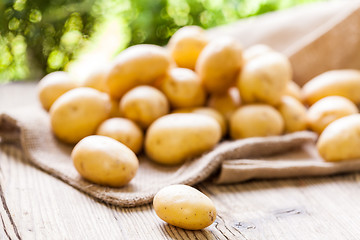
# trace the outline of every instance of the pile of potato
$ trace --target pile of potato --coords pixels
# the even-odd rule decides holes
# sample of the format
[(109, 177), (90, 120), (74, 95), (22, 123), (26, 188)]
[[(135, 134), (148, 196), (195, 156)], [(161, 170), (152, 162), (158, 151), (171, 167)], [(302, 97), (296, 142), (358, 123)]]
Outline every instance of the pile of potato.
[(177, 31), (171, 38), (167, 47), (144, 44), (130, 47), (120, 53), (108, 68), (96, 71), (80, 83), (74, 80), (65, 72), (56, 72), (48, 74), (39, 82), (39, 97), (44, 109), (49, 111), (52, 129), (56, 137), (65, 143), (76, 144), (72, 153), (72, 157), (75, 167), (82, 177), (95, 183), (115, 187), (124, 186), (135, 176), (138, 166), (137, 155), (143, 152), (155, 162), (166, 165), (180, 164), (210, 150), (224, 138), (237, 139), (278, 135), (310, 129), (320, 134), (317, 146), (321, 155), (325, 160), (334, 161), (360, 157), (360, 117), (356, 104), (360, 104), (360, 70), (336, 70), (327, 72), (309, 81), (302, 89), (292, 81), (292, 67), (287, 57), (265, 45), (255, 45), (244, 50), (237, 40), (229, 37), (208, 38), (203, 29), (195, 26), (187, 26)]

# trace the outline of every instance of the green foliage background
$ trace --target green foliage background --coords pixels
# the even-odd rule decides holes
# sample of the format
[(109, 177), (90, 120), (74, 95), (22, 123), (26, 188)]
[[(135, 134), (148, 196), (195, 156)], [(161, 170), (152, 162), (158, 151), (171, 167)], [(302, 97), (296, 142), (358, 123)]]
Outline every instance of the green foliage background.
[(131, 45), (142, 43), (149, 43), (164, 45), (175, 31), (184, 25), (197, 25), (207, 28), (232, 22), (238, 19), (256, 15), (301, 4), (319, 0), (179, 0), (39, 0), (0, 0), (0, 82), (28, 79), (37, 79), (49, 72), (66, 69), (69, 64), (84, 53), (101, 33), (106, 24), (112, 21), (118, 22), (116, 30), (121, 36), (114, 54)]

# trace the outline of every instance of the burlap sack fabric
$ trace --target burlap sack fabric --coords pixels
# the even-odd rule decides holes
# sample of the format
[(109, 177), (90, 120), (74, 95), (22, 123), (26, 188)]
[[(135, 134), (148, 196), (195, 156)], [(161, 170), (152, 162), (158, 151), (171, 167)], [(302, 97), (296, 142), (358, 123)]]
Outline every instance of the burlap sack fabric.
[[(0, 89), (1, 110), (0, 117), (0, 128), (1, 144), (12, 143), (20, 146), (30, 163), (95, 198), (116, 205), (128, 207), (149, 203), (157, 191), (166, 185), (180, 183), (192, 185), (207, 179), (219, 184), (234, 183), (256, 178), (277, 178), (301, 176), (312, 176), (323, 175), (360, 170), (360, 160), (355, 160), (337, 163), (324, 162), (318, 155), (314, 146), (316, 135), (310, 132), (300, 132), (281, 136), (262, 138), (251, 138), (242, 140), (222, 142), (213, 150), (180, 166), (167, 167), (153, 163), (144, 156), (140, 157), (140, 167), (136, 176), (129, 185), (121, 188), (109, 188), (87, 182), (80, 177), (73, 166), (70, 157), (72, 146), (63, 144), (56, 140), (50, 129), (49, 117), (45, 111), (41, 109), (35, 97), (27, 100), (28, 106), (16, 109), (5, 106), (14, 99), (20, 97), (6, 91), (6, 85)], [(346, 1), (311, 5), (266, 15), (257, 18), (241, 21), (232, 25), (211, 30), (208, 35), (228, 34), (233, 35), (246, 46), (256, 43), (266, 43), (289, 56), (294, 67), (295, 81), (302, 83), (319, 73), (330, 69), (351, 67), (360, 69), (360, 1)], [(21, 88), (21, 84), (16, 87)]]

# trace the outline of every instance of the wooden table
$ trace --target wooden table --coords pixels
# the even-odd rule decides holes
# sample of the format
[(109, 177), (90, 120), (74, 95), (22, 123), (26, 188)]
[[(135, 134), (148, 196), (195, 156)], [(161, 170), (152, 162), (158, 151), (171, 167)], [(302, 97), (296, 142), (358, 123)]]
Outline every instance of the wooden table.
[[(186, 231), (169, 225), (161, 221), (156, 215), (151, 204), (134, 208), (121, 208), (98, 202), (59, 180), (29, 165), (24, 158), (21, 151), (16, 146), (0, 146), (0, 194), (1, 198), (0, 211), (0, 239), (136, 239), (293, 239), (360, 239), (360, 173), (317, 178), (302, 178), (279, 180), (258, 180), (245, 183), (219, 186), (206, 182), (196, 186), (202, 191), (211, 197), (217, 207), (218, 213), (216, 221), (209, 227), (200, 231)], [(25, 106), (36, 99), (35, 84), (23, 84), (0, 85), (0, 111), (4, 105), (11, 106)], [(5, 99), (10, 94), (16, 94), (19, 98), (10, 103)]]

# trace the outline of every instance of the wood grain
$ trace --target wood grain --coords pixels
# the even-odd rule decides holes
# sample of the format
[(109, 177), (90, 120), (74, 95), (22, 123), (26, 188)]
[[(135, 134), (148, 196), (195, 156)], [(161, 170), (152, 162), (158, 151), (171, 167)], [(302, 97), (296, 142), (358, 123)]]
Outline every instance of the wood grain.
[(360, 189), (360, 174), (352, 174), (321, 178), (306, 178), (266, 181), (253, 181), (247, 183), (221, 186), (206, 182), (197, 187), (212, 199), (217, 207), (218, 215), (214, 224), (202, 231), (187, 231), (168, 225), (157, 217), (151, 205), (133, 208), (120, 208), (98, 202), (58, 180), (36, 169), (25, 161), (20, 150), (11, 146), (1, 146), (0, 151), (0, 168), (1, 197), (0, 214), (1, 218), (0, 239), (357, 239), (360, 235), (360, 230), (358, 226), (360, 222)]

